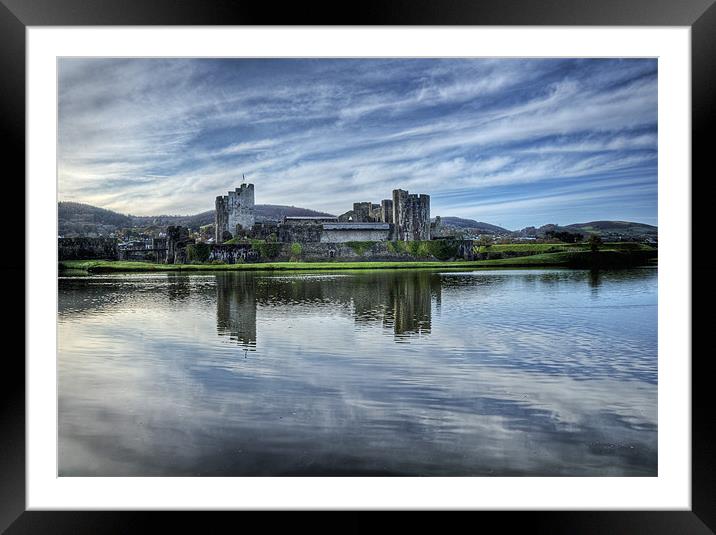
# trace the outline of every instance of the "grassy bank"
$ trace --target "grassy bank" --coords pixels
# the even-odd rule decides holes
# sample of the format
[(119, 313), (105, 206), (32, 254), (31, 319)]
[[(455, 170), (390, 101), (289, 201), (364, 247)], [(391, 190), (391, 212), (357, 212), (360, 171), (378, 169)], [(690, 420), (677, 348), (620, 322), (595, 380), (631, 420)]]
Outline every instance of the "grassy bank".
[(579, 250), (534, 254), (529, 256), (473, 261), (439, 261), (429, 262), (411, 261), (389, 262), (283, 262), (240, 264), (154, 264), (142, 262), (98, 260), (64, 261), (59, 263), (60, 271), (79, 270), (91, 273), (127, 272), (248, 271), (263, 270), (289, 271), (304, 270), (409, 269), (423, 268), (428, 269), (457, 269), (503, 267), (524, 267), (607, 268), (643, 265), (656, 256), (656, 251), (601, 251), (597, 253)]
[[(561, 252), (567, 252), (590, 251), (590, 245), (587, 243), (576, 243), (572, 244), (558, 243), (521, 243), (517, 244), (497, 244), (486, 246), (480, 246), (477, 252), (484, 253), (488, 252), (497, 253), (519, 253), (528, 255)], [(655, 251), (654, 247), (640, 243), (622, 242), (608, 242), (600, 246), (600, 251), (617, 251), (622, 252)]]
[(98, 260), (88, 261), (64, 261), (59, 263), (60, 271), (69, 270), (80, 270), (92, 273), (121, 272), (160, 272), (193, 271), (250, 271), (265, 270), (288, 271), (311, 270), (341, 270), (374, 269), (457, 268), (470, 267), (481, 267), (493, 264), (498, 261), (477, 261), (473, 262), (461, 261), (429, 262), (412, 261), (398, 262), (280, 262), (237, 264), (154, 264), (142, 262)]

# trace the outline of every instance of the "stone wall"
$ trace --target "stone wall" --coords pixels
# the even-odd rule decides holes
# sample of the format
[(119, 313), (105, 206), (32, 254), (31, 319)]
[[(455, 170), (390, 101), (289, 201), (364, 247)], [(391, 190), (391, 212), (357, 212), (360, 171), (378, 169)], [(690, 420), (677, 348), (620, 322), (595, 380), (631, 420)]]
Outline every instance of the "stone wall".
[(156, 263), (164, 263), (166, 259), (166, 248), (162, 249), (119, 249), (117, 259), (125, 261), (144, 261)]
[[(390, 239), (391, 233), (390, 225), (384, 224), (376, 224), (367, 228), (369, 225), (353, 226), (348, 224), (338, 225), (326, 225), (323, 229), (322, 235), (320, 237), (320, 242), (325, 243), (342, 243), (354, 241), (386, 241)], [(383, 226), (388, 228), (378, 228)]]
[(277, 239), (279, 232), (279, 224), (275, 222), (260, 222), (254, 224), (252, 231), (246, 233), (246, 235), (254, 239), (258, 239), (265, 240), (273, 236), (274, 239)]
[[(397, 247), (395, 243), (390, 241), (357, 241), (341, 243), (303, 243), (299, 260), (304, 261), (391, 261), (446, 260), (434, 257), (430, 254), (422, 255), (412, 253), (404, 248)], [(450, 249), (455, 251), (455, 259), (474, 260), (474, 242), (470, 240), (440, 240), (434, 244), (443, 243)], [(293, 256), (290, 250), (290, 244), (282, 244), (282, 250), (277, 260), (282, 261), (287, 260)]]
[(181, 264), (186, 263), (186, 245), (194, 242), (194, 240), (189, 238), (189, 232), (188, 228), (180, 226), (168, 226), (166, 233), (166, 252), (165, 263), (170, 264)]
[(270, 238), (272, 234), (276, 237), (276, 241), (283, 243), (335, 243), (351, 241), (379, 241), (392, 239), (392, 225), (381, 223), (363, 223), (343, 222), (341, 223), (314, 223), (267, 225), (256, 224), (250, 237), (254, 239), (265, 239)]
[[(213, 262), (231, 264), (240, 263), (286, 261), (292, 260), (325, 262), (326, 261), (391, 261), (444, 260), (448, 258), (437, 258), (425, 250), (438, 250), (443, 243), (446, 249), (451, 251), (451, 258), (473, 260), (474, 243), (470, 240), (434, 240), (430, 242), (415, 242), (411, 245), (387, 241), (356, 240), (352, 241), (327, 243), (323, 242), (301, 242), (300, 253), (296, 254), (292, 249), (293, 242), (271, 243), (259, 244), (254, 246), (250, 242), (230, 245), (224, 244), (211, 244), (207, 263)], [(188, 243), (173, 247), (172, 258), (174, 263), (187, 263), (186, 247)], [(272, 253), (265, 253), (270, 249)]]
[(385, 223), (393, 223), (393, 201), (389, 199), (385, 199), (381, 201), (380, 208), (381, 215), (380, 220)]
[(98, 238), (77, 237), (75, 238), (58, 238), (58, 258), (60, 261), (65, 260), (76, 260), (107, 259), (116, 260), (118, 257), (117, 239), (113, 238), (106, 238), (102, 237)]
[(475, 246), (475, 242), (472, 240), (452, 240), (458, 244), (458, 257), (466, 260), (471, 261), (476, 260)]
[(278, 226), (278, 242), (291, 243), (296, 242), (302, 243), (320, 242), (323, 231), (323, 224), (317, 224), (284, 225), (282, 225), (284, 224)]
[(255, 262), (259, 260), (259, 254), (253, 250), (251, 244), (237, 244), (235, 245), (215, 245), (211, 246), (211, 250), (209, 256), (208, 261), (223, 262), (229, 264), (233, 264), (243, 262)]

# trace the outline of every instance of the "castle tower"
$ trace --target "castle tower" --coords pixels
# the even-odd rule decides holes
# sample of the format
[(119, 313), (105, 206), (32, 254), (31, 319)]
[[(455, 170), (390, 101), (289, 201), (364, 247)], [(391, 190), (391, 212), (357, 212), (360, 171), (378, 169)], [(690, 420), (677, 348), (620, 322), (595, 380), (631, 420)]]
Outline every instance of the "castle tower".
[(380, 206), (380, 210), (381, 216), (380, 220), (385, 223), (393, 223), (393, 201), (389, 199), (381, 200)]
[(409, 192), (404, 190), (397, 189), (393, 191), (393, 223), (395, 226), (395, 239), (403, 241), (426, 240), (430, 240), (430, 199), (429, 195), (423, 194), (409, 194)]
[(222, 243), (226, 232), (230, 233), (232, 237), (236, 235), (237, 229), (237, 225), (241, 225), (241, 229), (250, 230), (253, 226), (255, 222), (254, 205), (254, 184), (243, 184), (233, 191), (229, 191), (227, 196), (217, 196), (215, 204), (216, 211), (215, 220), (215, 243)]
[(431, 240), (430, 229), (430, 196), (426, 194), (420, 194), (418, 198), (416, 210), (415, 208), (414, 231), (415, 239), (422, 240)]
[(367, 222), (371, 221), (371, 202), (360, 202), (356, 203), (353, 203), (353, 222)]
[(394, 235), (397, 240), (402, 241), (407, 241), (406, 234), (406, 229), (408, 225), (408, 221), (409, 217), (407, 201), (408, 201), (408, 192), (400, 189), (395, 189), (393, 192), (393, 222), (395, 226), (395, 230)]
[(219, 244), (223, 242), (224, 232), (228, 231), (228, 211), (226, 205), (226, 201), (227, 197), (223, 196), (217, 196), (215, 202), (215, 243)]

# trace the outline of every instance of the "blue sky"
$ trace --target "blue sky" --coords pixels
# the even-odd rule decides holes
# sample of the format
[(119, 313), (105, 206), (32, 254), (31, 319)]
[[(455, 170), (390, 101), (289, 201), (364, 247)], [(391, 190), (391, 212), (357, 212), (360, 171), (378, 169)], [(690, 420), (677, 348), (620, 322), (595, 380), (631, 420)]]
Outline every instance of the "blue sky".
[(381, 201), (396, 187), (431, 195), (431, 215), (467, 217), (513, 229), (549, 223), (566, 224), (601, 219), (629, 220), (653, 224), (657, 223), (657, 60), (651, 59), (62, 59), (59, 63), (59, 197), (136, 215), (189, 214), (214, 208), (214, 198), (239, 185), (243, 173), (256, 187), (256, 203), (296, 205), (337, 214), (350, 209), (354, 201)]

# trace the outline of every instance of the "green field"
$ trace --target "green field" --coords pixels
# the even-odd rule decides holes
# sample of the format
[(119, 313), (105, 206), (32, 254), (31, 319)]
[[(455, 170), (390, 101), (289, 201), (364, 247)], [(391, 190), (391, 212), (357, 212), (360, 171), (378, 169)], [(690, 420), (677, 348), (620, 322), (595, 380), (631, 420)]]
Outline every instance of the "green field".
[(423, 268), (428, 269), (456, 269), (502, 267), (564, 267), (568, 268), (619, 267), (652, 264), (656, 256), (656, 249), (631, 251), (606, 250), (595, 253), (572, 248), (565, 251), (536, 254), (518, 257), (473, 261), (445, 261), (355, 262), (282, 262), (239, 264), (158, 264), (130, 261), (91, 260), (63, 261), (59, 262), (59, 271), (76, 270), (92, 273), (121, 272), (228, 271), (278, 270), (282, 271), (315, 270), (407, 269)]
[[(555, 243), (522, 243), (518, 244), (497, 244), (489, 246), (480, 246), (478, 252), (483, 253), (491, 252), (495, 253), (514, 252), (518, 252), (526, 254), (538, 254), (558, 252), (585, 251), (589, 251), (590, 247), (588, 243), (577, 243), (573, 244)], [(604, 243), (599, 248), (600, 251), (652, 251), (656, 248), (640, 243), (620, 242), (618, 243)]]

